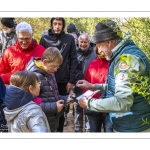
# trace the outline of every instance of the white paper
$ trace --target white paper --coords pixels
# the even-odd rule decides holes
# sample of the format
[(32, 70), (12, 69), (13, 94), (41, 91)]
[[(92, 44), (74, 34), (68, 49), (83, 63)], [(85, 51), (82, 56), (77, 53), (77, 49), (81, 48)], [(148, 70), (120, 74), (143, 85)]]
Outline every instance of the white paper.
[(86, 92), (76, 98), (78, 100), (84, 97), (84, 96), (88, 98), (89, 97), (94, 94), (94, 92), (90, 90), (87, 90)]

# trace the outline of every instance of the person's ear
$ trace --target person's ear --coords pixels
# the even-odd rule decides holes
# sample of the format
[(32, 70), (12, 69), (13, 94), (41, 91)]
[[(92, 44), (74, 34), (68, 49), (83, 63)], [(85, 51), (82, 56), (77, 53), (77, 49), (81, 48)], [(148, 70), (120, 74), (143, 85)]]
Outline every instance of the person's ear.
[(31, 94), (33, 90), (33, 86), (31, 84), (29, 87), (29, 91)]
[(106, 42), (109, 48), (111, 46), (112, 42), (113, 41), (106, 41)]
[(42, 61), (45, 66), (48, 62), (48, 61), (49, 60), (45, 59)]

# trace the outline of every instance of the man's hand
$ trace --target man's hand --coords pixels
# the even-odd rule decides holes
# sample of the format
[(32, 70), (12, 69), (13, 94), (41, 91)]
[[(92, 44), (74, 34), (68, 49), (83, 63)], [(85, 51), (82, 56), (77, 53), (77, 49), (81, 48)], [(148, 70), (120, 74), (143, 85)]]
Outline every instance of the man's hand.
[(86, 89), (93, 90), (97, 89), (95, 87), (95, 84), (92, 84), (85, 80), (79, 80), (76, 84), (76, 86), (82, 89), (85, 88)]
[(73, 88), (74, 84), (68, 82), (66, 88), (68, 94)]
[(80, 104), (80, 107), (85, 108), (87, 108), (87, 104), (88, 100), (86, 97), (84, 97), (79, 100), (78, 101), (79, 106)]
[(63, 109), (64, 105), (64, 100), (59, 100), (55, 103), (57, 104), (57, 111), (59, 112)]

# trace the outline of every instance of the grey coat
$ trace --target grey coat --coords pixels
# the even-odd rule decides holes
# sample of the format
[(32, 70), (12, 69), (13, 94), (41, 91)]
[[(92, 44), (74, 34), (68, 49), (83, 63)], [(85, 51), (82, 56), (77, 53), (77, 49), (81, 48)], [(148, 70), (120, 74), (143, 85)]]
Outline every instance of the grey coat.
[(9, 133), (10, 132), (50, 132), (50, 130), (48, 122), (46, 117), (40, 106), (39, 106), (35, 103), (31, 101), (32, 102), (30, 102), (23, 106), (13, 110), (8, 110), (5, 106), (4, 111), (7, 122), (8, 128)]

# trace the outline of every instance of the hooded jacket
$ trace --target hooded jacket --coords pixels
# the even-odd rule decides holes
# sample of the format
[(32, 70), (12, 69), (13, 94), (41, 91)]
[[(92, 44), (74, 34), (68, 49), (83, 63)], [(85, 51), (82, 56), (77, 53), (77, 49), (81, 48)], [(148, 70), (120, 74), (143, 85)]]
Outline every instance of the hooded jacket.
[(61, 18), (63, 22), (63, 28), (61, 33), (59, 34), (55, 34), (52, 28), (52, 22), (54, 19), (53, 17), (50, 22), (51, 25), (51, 29), (44, 31), (40, 40), (40, 44), (46, 48), (51, 47), (57, 47), (61, 53), (63, 58), (63, 62), (59, 69), (57, 70), (56, 75), (56, 79), (57, 83), (74, 83), (76, 68), (78, 63), (77, 60), (77, 55), (76, 48), (74, 40), (74, 37), (68, 34), (65, 34), (64, 30), (65, 26), (65, 22), (64, 18)]
[(5, 34), (2, 30), (2, 32), (0, 32), (0, 57), (2, 57), (2, 55), (5, 49), (12, 45), (16, 43), (17, 39), (17, 34), (16, 36), (15, 29), (13, 32)]
[[(60, 112), (59, 114), (57, 110), (57, 106), (56, 102), (61, 99), (66, 101), (68, 96), (63, 96), (59, 95), (58, 89), (56, 81), (54, 74), (49, 74), (47, 73), (43, 70), (37, 66), (36, 65), (34, 61), (37, 60), (41, 59), (39, 58), (33, 58), (33, 60), (32, 58), (26, 67), (26, 70), (34, 72), (39, 78), (41, 82), (40, 91), (39, 97), (42, 99), (42, 103), (40, 105), (42, 109), (45, 113), (47, 118), (52, 132), (56, 131), (56, 130), (58, 127), (58, 116), (60, 116)], [(63, 113), (62, 111), (61, 113)]]
[(26, 65), (32, 57), (41, 57), (43, 53), (45, 50), (45, 48), (37, 43), (37, 41), (33, 39), (31, 43), (27, 49), (25, 50), (22, 49), (18, 41), (17, 40), (16, 44), (11, 46), (4, 51), (2, 58), (0, 61), (0, 76), (1, 76), (3, 81), (5, 84), (9, 84), (9, 80), (11, 75), (16, 72), (19, 71), (24, 70)]
[(6, 90), (6, 94), (4, 102), (6, 106), (4, 109), (4, 111), (8, 126), (8, 131), (11, 132), (50, 132), (49, 124), (48, 123), (45, 115), (40, 106), (39, 107), (36, 103), (32, 102), (33, 98), (34, 98), (32, 94), (21, 89), (15, 86), (7, 86)]

